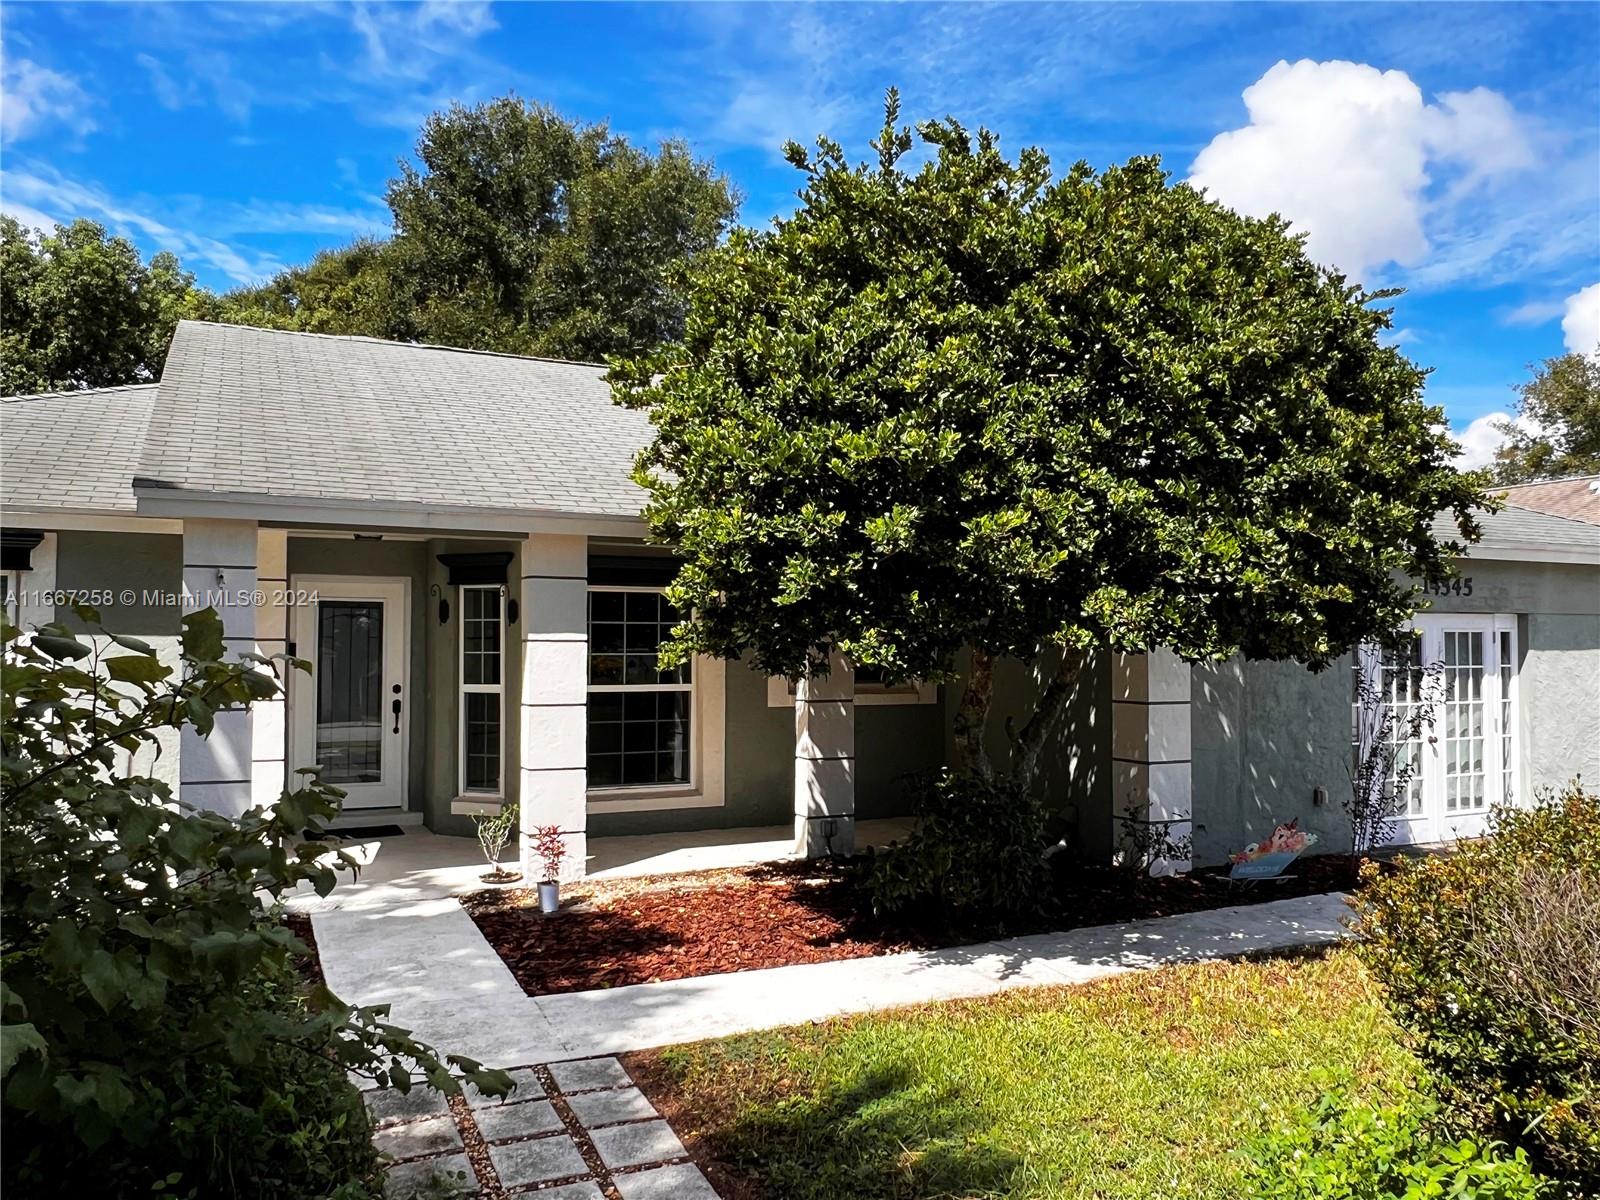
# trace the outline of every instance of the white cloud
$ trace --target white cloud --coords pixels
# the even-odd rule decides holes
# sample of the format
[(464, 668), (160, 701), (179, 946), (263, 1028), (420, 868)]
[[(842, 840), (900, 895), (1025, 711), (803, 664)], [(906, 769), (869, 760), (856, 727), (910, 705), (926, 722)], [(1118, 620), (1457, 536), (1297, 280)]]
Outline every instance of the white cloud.
[(89, 114), (90, 98), (75, 80), (25, 58), (8, 58), (0, 70), (0, 139), (7, 143), (21, 140), (54, 125), (64, 126), (76, 136), (84, 136), (98, 127)]
[(113, 231), (138, 240), (152, 250), (172, 250), (188, 266), (204, 262), (240, 284), (254, 282), (282, 270), (282, 263), (271, 255), (256, 254), (215, 237), (176, 228), (92, 186), (79, 183), (44, 165), (30, 164), (21, 167), (9, 166), (3, 177), (4, 196), (0, 206), (26, 223), (49, 226), (44, 222), (25, 219), (23, 214), (48, 218), (49, 223), (68, 223), (81, 217), (105, 224)]
[(1566, 349), (1576, 353), (1595, 354), (1600, 343), (1600, 282), (1584, 288), (1566, 299), (1561, 325)]
[(1495, 412), (1473, 419), (1461, 433), (1452, 432), (1461, 447), (1454, 464), (1461, 470), (1470, 470), (1488, 465), (1494, 461), (1496, 451), (1505, 441), (1505, 437), (1498, 427), (1501, 422), (1511, 421), (1511, 415), (1504, 412)]
[[(1277, 211), (1307, 236), (1310, 256), (1360, 280), (1391, 263), (1413, 268), (1431, 253), (1430, 220), (1446, 207), (1461, 204), (1489, 182), (1532, 165), (1533, 153), (1520, 121), (1505, 98), (1484, 88), (1443, 94), (1432, 106), (1406, 73), (1349, 62), (1279, 61), (1243, 93), (1250, 124), (1216, 136), (1194, 160), (1190, 181), (1241, 212), (1261, 217)], [(1442, 175), (1449, 179), (1441, 194), (1433, 186)]]

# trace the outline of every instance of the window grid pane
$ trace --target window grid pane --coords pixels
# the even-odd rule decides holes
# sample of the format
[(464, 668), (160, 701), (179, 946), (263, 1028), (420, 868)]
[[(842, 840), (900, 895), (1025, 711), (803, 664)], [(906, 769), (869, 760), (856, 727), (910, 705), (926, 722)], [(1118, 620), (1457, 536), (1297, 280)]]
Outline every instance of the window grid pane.
[(1444, 687), (1444, 763), (1445, 807), (1447, 812), (1469, 811), (1484, 808), (1486, 789), (1485, 763), (1484, 636), (1480, 631), (1447, 631), (1443, 633)]
[(1511, 689), (1514, 666), (1512, 662), (1512, 641), (1510, 630), (1501, 630), (1498, 635), (1500, 697), (1499, 695), (1502, 778), (1502, 801), (1510, 805), (1516, 802), (1513, 781)]
[(669, 671), (658, 670), (659, 647), (669, 636), (680, 615), (659, 591), (590, 591), (589, 596), (589, 702), (587, 712), (587, 785), (592, 789), (685, 785), (691, 781), (690, 739), (692, 710), (691, 673), (687, 664)]
[[(1420, 641), (1414, 639), (1401, 654), (1386, 647), (1377, 661), (1383, 708), (1394, 714), (1388, 730), (1388, 740), (1396, 749), (1387, 785), (1393, 791), (1403, 768), (1409, 767), (1410, 773), (1403, 796), (1397, 798), (1397, 813), (1419, 817), (1424, 811), (1423, 784), (1421, 765), (1424, 743), (1421, 731), (1414, 737), (1405, 737), (1417, 706), (1422, 701), (1425, 678)], [(1358, 769), (1364, 749), (1359, 694), (1362, 665), (1359, 655), (1354, 665), (1352, 716), (1352, 765)]]

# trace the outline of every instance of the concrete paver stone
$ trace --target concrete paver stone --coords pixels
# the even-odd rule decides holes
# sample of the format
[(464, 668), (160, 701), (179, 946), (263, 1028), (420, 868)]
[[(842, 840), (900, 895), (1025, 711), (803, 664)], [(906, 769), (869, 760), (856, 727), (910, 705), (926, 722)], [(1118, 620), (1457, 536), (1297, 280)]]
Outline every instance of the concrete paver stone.
[(474, 1112), (474, 1119), (485, 1140), (492, 1142), (559, 1131), (564, 1127), (561, 1119), (547, 1099), (533, 1102), (485, 1108)]
[(379, 1131), (374, 1135), (373, 1142), (377, 1149), (398, 1159), (414, 1158), (462, 1148), (462, 1140), (452, 1117), (445, 1115), (393, 1126)]
[(590, 1136), (606, 1167), (613, 1169), (684, 1157), (686, 1151), (665, 1120), (645, 1122), (614, 1126), (589, 1132)]
[[(470, 1161), (464, 1153), (460, 1153), (396, 1164), (387, 1168), (384, 1174), (384, 1196), (389, 1200), (411, 1200), (423, 1197), (433, 1200), (451, 1195), (466, 1196), (476, 1194), (478, 1188)], [(463, 1172), (466, 1179), (457, 1178)]]
[(675, 1164), (615, 1175), (613, 1181), (623, 1200), (718, 1200), (717, 1193), (697, 1167), (692, 1164)]
[(575, 1142), (568, 1135), (504, 1144), (496, 1144), (489, 1147), (490, 1158), (503, 1185), (509, 1188), (589, 1173), (588, 1168)]
[(567, 1093), (588, 1089), (611, 1088), (631, 1086), (633, 1082), (622, 1065), (617, 1059), (610, 1057), (551, 1063), (549, 1069), (560, 1092)]
[(364, 1098), (375, 1127), (379, 1127), (427, 1116), (448, 1114), (448, 1102), (444, 1094), (427, 1085), (415, 1085), (407, 1094), (392, 1088), (374, 1089), (365, 1093)]
[(628, 1088), (579, 1093), (568, 1098), (567, 1103), (582, 1124), (589, 1129), (622, 1122), (655, 1118), (659, 1115), (645, 1096), (636, 1088)]

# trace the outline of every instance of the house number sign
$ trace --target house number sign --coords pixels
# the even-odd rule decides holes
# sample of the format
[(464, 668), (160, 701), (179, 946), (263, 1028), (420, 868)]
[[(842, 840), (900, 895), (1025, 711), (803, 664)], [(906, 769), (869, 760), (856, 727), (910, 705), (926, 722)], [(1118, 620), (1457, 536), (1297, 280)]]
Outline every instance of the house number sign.
[(1443, 582), (1428, 581), (1419, 584), (1419, 589), (1429, 594), (1439, 596), (1449, 596), (1468, 597), (1473, 594), (1473, 577), (1459, 577)]

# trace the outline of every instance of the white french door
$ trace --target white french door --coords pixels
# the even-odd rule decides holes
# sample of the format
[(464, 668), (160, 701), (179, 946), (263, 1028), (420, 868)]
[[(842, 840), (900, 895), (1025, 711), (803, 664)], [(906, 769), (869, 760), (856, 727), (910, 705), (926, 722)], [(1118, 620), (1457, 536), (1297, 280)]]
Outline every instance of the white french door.
[(1437, 700), (1432, 723), (1401, 753), (1417, 763), (1393, 839), (1405, 843), (1440, 841), (1483, 834), (1489, 809), (1498, 804), (1517, 802), (1517, 637), (1515, 616), (1430, 614), (1418, 618), (1419, 639), (1408, 662), (1381, 661), (1374, 647), (1362, 650), (1360, 670), (1381, 673), (1384, 695), (1403, 725), (1405, 716), (1431, 689)]
[(395, 577), (297, 576), (292, 589), (313, 599), (293, 609), (293, 634), (296, 656), (310, 660), (314, 669), (309, 679), (299, 672), (292, 682), (289, 702), (294, 767), (320, 766), (322, 780), (347, 792), (344, 809), (403, 808), (406, 802), (405, 776), (408, 740), (409, 581)]

